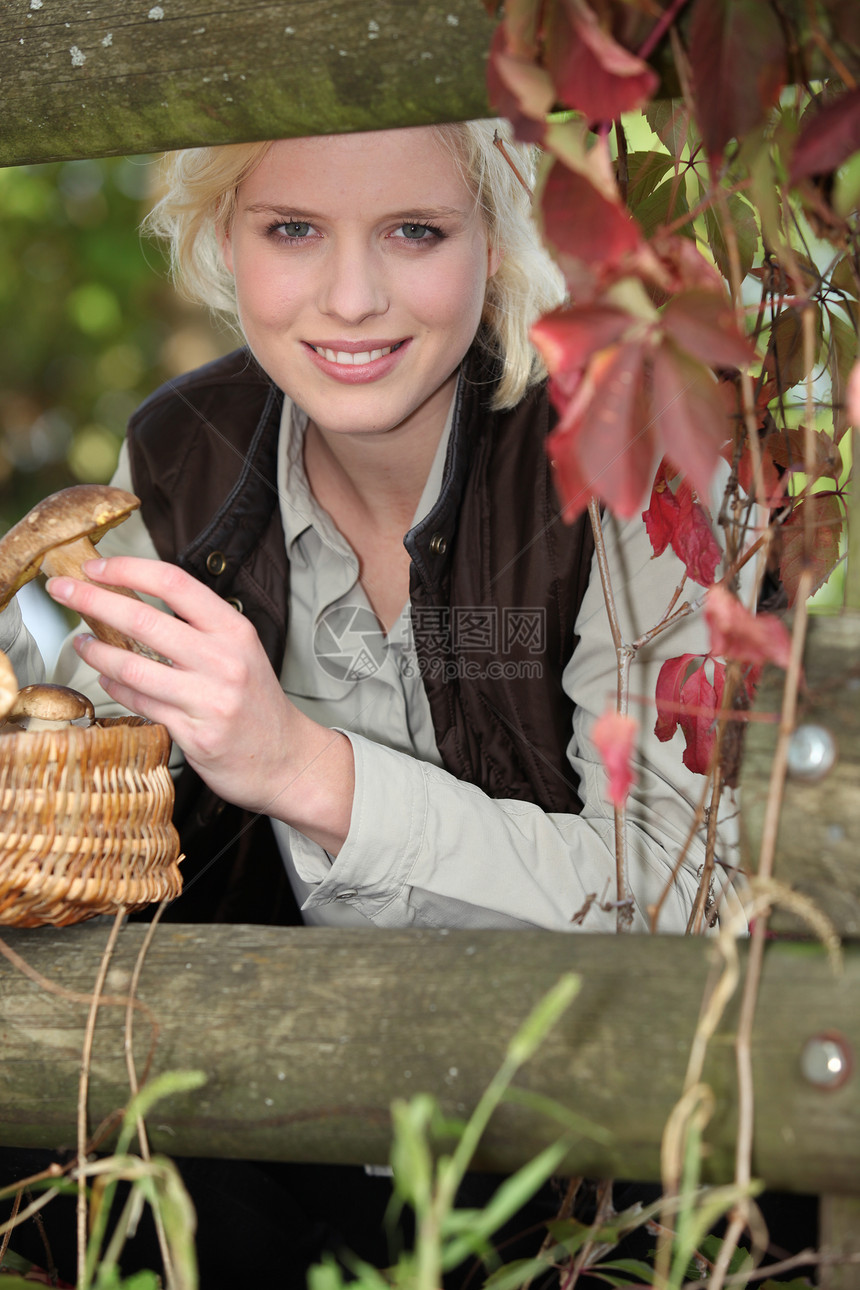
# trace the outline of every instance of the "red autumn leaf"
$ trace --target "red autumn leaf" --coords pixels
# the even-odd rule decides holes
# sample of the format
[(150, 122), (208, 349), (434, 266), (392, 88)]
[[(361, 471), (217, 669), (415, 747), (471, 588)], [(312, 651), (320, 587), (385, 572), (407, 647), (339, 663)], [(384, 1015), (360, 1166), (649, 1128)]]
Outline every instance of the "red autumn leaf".
[(841, 94), (838, 98), (824, 106), (802, 130), (795, 146), (790, 169), (789, 182), (793, 185), (806, 176), (831, 173), (860, 148), (860, 87)]
[[(538, 0), (504, 0), (503, 24), (507, 40), (509, 51), (515, 55), (526, 58), (536, 58), (538, 49), (538, 24), (540, 17), (540, 4)], [(502, 8), (501, 3), (497, 3), (495, 9)]]
[(506, 27), (500, 25), (494, 32), (487, 69), (487, 94), (494, 111), (510, 120), (517, 138), (524, 142), (540, 143), (545, 131), (545, 119), (554, 102), (554, 91), (549, 74), (530, 58), (511, 52), (508, 45)]
[(683, 763), (692, 773), (706, 774), (709, 768), (717, 734), (716, 717), (721, 703), (724, 672), (721, 664), (715, 663), (714, 672), (715, 686), (708, 681), (703, 661), (682, 686), (681, 697), (682, 712), (680, 722), (686, 745), (682, 758)]
[(544, 231), (547, 240), (559, 251), (577, 260), (616, 267), (624, 256), (641, 245), (641, 233), (635, 222), (620, 204), (609, 199), (583, 174), (570, 169), (557, 159), (550, 170), (542, 195), (541, 203)]
[(670, 543), (675, 553), (685, 566), (687, 575), (702, 586), (709, 586), (713, 583), (716, 569), (722, 557), (722, 552), (713, 534), (707, 514), (695, 497), (688, 483), (681, 478), (674, 487), (670, 485), (665, 461), (657, 472), (648, 510), (642, 514), (655, 556), (659, 556)]
[(545, 132), (545, 118), (553, 102), (553, 89), (548, 74), (531, 59), (512, 53), (508, 44), (505, 25), (499, 25), (493, 35), (486, 76), (488, 99), (494, 111), (511, 122), (516, 137), (524, 142), (541, 143)]
[(704, 143), (711, 161), (719, 165), (726, 143), (732, 138), (741, 139), (762, 123), (769, 108), (776, 102), (787, 77), (785, 41), (778, 17), (769, 4), (757, 2), (740, 4), (735, 0), (695, 0), (689, 28), (689, 56), (693, 75), (696, 112)]
[[(704, 775), (708, 769), (716, 735), (716, 716), (722, 701), (726, 667), (717, 660), (711, 660), (714, 683), (709, 682), (705, 669), (709, 656), (686, 654), (666, 661), (662, 666), (657, 680), (656, 695), (658, 715), (654, 733), (661, 742), (669, 741), (679, 727), (682, 731), (686, 745), (682, 760), (690, 771)], [(693, 660), (698, 660), (692, 669)]]
[(718, 395), (718, 386), (711, 371), (703, 364), (685, 355), (667, 340), (656, 351), (653, 367), (653, 416), (659, 439), (665, 452), (702, 497), (708, 495), (710, 483), (724, 444), (731, 438), (732, 426), (725, 403)]
[(576, 392), (586, 365), (594, 353), (617, 341), (634, 321), (630, 315), (621, 310), (605, 306), (575, 306), (571, 308), (560, 308), (541, 318), (533, 326), (530, 333), (532, 341), (540, 353), (553, 380), (553, 396), (562, 402), (561, 412)]
[(810, 594), (814, 594), (828, 579), (839, 559), (839, 546), (843, 523), (843, 515), (838, 495), (832, 491), (811, 494), (797, 503), (781, 530), (780, 576), (788, 596), (789, 606), (796, 601), (802, 571), (806, 566), (806, 523), (810, 523), (809, 567), (814, 571)]
[(724, 289), (724, 282), (717, 269), (704, 257), (690, 237), (674, 234), (669, 234), (658, 229), (649, 242), (649, 248), (658, 260), (661, 276), (656, 285), (664, 295), (656, 303), (663, 303), (664, 298), (670, 299), (678, 293), (689, 290), (699, 290), (710, 293), (721, 293)]
[(655, 557), (661, 555), (670, 543), (677, 521), (678, 505), (668, 481), (666, 464), (664, 460), (660, 464), (653, 486), (649, 506), (642, 515)]
[(717, 585), (710, 588), (705, 601), (704, 616), (710, 631), (712, 653), (734, 661), (756, 664), (772, 662), (783, 668), (788, 666), (791, 644), (791, 639), (785, 626), (777, 617), (767, 614), (753, 615), (724, 587)]
[(712, 531), (709, 519), (704, 509), (696, 499), (690, 486), (682, 479), (676, 495), (679, 506), (678, 522), (672, 536), (672, 548), (685, 567), (688, 576), (699, 585), (710, 586), (714, 581), (716, 569), (722, 558), (722, 552)]
[(783, 502), (785, 490), (785, 481), (777, 469), (769, 443), (764, 443), (760, 449), (761, 473), (761, 488), (757, 491), (755, 465), (749, 444), (745, 444), (740, 455), (737, 468), (738, 484), (747, 497), (755, 497), (760, 504), (773, 509)]
[(690, 290), (676, 296), (663, 308), (661, 316), (664, 328), (677, 345), (710, 367), (746, 368), (755, 355), (755, 349), (747, 337), (739, 331), (734, 311), (724, 294), (700, 290)]
[(601, 25), (592, 9), (582, 0), (561, 0), (552, 8), (547, 43), (547, 62), (557, 90), (559, 100), (566, 106), (581, 112), (589, 123), (613, 120), (623, 113), (640, 108), (655, 92), (659, 83), (659, 77), (643, 60), (621, 46)]
[(547, 448), (551, 460), (556, 488), (562, 503), (561, 515), (565, 523), (572, 523), (587, 506), (592, 498), (600, 496), (592, 486), (591, 482), (582, 471), (574, 453), (562, 451), (558, 457), (554, 457), (552, 446), (548, 439)]
[[(765, 446), (774, 463), (788, 472), (803, 472), (817, 479), (825, 477), (838, 482), (843, 472), (843, 462), (839, 446), (827, 430), (818, 430), (813, 427), (809, 436), (808, 427), (802, 423), (792, 427), (784, 427), (770, 435)], [(811, 442), (811, 469), (806, 464), (808, 437)]]
[(588, 504), (590, 497), (601, 497), (613, 513), (628, 519), (641, 505), (644, 488), (652, 473), (653, 439), (648, 424), (643, 395), (645, 346), (643, 342), (623, 342), (599, 351), (590, 361), (575, 396), (566, 404), (550, 384), (550, 394), (562, 413), (560, 423), (547, 439), (547, 449), (556, 467), (558, 485), (570, 521)]
[(666, 742), (672, 738), (679, 724), (681, 712), (680, 694), (682, 685), (688, 674), (691, 661), (702, 656), (689, 653), (667, 660), (661, 667), (657, 680), (656, 693), (657, 720), (654, 733), (661, 742)]
[(606, 771), (608, 779), (608, 798), (616, 808), (622, 807), (635, 780), (635, 776), (631, 766), (631, 759), (638, 731), (638, 724), (633, 718), (610, 710), (598, 718), (592, 729), (592, 739)]

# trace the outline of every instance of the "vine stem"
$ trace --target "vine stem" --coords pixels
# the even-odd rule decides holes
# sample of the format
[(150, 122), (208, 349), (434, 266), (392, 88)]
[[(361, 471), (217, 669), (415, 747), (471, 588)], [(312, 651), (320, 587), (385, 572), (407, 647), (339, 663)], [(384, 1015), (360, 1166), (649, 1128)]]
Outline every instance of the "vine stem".
[[(776, 746), (772, 763), (763, 823), (758, 869), (759, 880), (766, 883), (772, 880), (777, 838), (787, 769), (789, 741), (796, 724), (798, 692), (801, 678), (808, 620), (808, 601), (813, 589), (812, 547), (813, 535), (810, 516), (804, 516), (804, 566), (799, 579), (788, 667), (786, 672)], [(747, 968), (741, 996), (736, 1044), (736, 1065), (738, 1085), (738, 1126), (735, 1155), (735, 1182), (747, 1189), (750, 1185), (754, 1119), (754, 1088), (752, 1068), (752, 1030), (763, 963), (769, 909), (765, 908), (752, 927)], [(806, 308), (803, 315), (804, 363), (807, 374), (806, 386), (807, 424), (805, 450), (807, 471), (812, 466), (814, 453), (813, 430), (814, 403), (812, 381), (815, 338), (813, 312)], [(709, 1290), (722, 1290), (732, 1255), (747, 1224), (746, 1207), (741, 1205), (732, 1216), (709, 1282)]]
[[(635, 651), (623, 639), (610, 573), (599, 503), (591, 497), (588, 507), (602, 589), (612, 638), (616, 654), (616, 711), (625, 716), (628, 708), (630, 667)], [(617, 915), (616, 930), (620, 933), (628, 930), (632, 924), (631, 898), (628, 892), (626, 838), (626, 810), (624, 804), (615, 807), (614, 822)]]
[(87, 1203), (85, 1169), (87, 1149), (87, 1101), (95, 1027), (103, 988), (113, 951), (126, 911), (122, 906), (117, 912), (103, 953), (94, 987), (86, 1026), (82, 1050), (77, 1115), (77, 1290), (86, 1290)]
[[(129, 988), (128, 1003), (126, 1009), (124, 1035), (124, 1048), (127, 1072), (131, 1095), (134, 1099), (140, 1090), (134, 1058), (133, 1035), (134, 1005), (144, 962), (162, 915), (169, 902), (167, 898), (160, 904), (148, 926), (135, 963)], [(152, 1210), (160, 1251), (168, 1286), (174, 1285), (173, 1265), (160, 1208), (152, 1205)], [(145, 1123), (142, 1115), (137, 1116), (137, 1131), (141, 1156), (147, 1163), (152, 1158)]]
[(641, 46), (638, 52), (640, 58), (646, 61), (689, 0), (671, 0), (671, 2), (663, 12), (650, 33)]

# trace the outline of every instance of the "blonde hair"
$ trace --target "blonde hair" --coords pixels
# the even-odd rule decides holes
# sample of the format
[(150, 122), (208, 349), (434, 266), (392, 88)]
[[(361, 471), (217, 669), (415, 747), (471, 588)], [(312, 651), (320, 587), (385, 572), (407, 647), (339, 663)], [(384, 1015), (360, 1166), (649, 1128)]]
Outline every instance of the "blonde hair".
[[(488, 281), (479, 342), (498, 359), (502, 373), (492, 404), (497, 408), (514, 407), (528, 387), (544, 377), (543, 364), (529, 340), (529, 327), (541, 314), (561, 303), (564, 291), (563, 278), (543, 248), (531, 217), (531, 199), (495, 139), (500, 138), (526, 184), (533, 186), (537, 150), (513, 142), (507, 122), (489, 120), (431, 126), (456, 163), (483, 216), (489, 244), (502, 255), (500, 268)], [(144, 230), (168, 241), (173, 279), (186, 296), (227, 315), (239, 326), (234, 281), (222, 258), (220, 242), (233, 220), (240, 184), (259, 166), (272, 144), (265, 142), (190, 149), (168, 154), (162, 161), (162, 196), (144, 222)]]

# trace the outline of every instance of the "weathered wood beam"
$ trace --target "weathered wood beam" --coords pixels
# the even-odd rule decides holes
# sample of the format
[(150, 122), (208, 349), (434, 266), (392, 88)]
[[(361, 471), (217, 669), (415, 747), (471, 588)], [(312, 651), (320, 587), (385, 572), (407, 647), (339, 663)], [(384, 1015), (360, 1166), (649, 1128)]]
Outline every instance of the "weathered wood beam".
[(494, 25), (478, 0), (361, 0), (243, 0), (234, 4), (204, 0), (142, 0), (134, 5), (122, 0), (8, 0), (0, 40), (0, 93), (3, 110), (0, 164), (149, 152), (178, 147), (419, 124), (489, 115), (485, 89), (485, 62)]
[[(842, 936), (860, 938), (860, 866), (857, 861), (860, 844), (860, 614), (844, 613), (837, 617), (814, 617), (809, 621), (797, 725), (779, 820), (774, 875), (825, 913)], [(765, 676), (755, 703), (758, 715), (774, 714), (774, 722), (753, 721), (746, 734), (742, 778), (742, 836), (745, 868), (757, 869), (772, 761), (777, 739), (776, 717), (781, 707), (784, 672), (774, 670)], [(774, 928), (793, 931), (805, 928), (801, 919), (779, 908), (773, 915)]]
[[(518, 1024), (563, 972), (581, 973), (581, 994), (518, 1081), (611, 1132), (610, 1142), (576, 1138), (567, 1161), (571, 1172), (642, 1179), (659, 1178), (659, 1141), (664, 1124), (679, 1095), (702, 996), (718, 961), (714, 943), (689, 939), (514, 933), (377, 932), (172, 925), (159, 928), (143, 969), (140, 993), (160, 1025), (153, 1071), (199, 1067), (209, 1078), (202, 1090), (161, 1103), (151, 1118), (152, 1142), (167, 1153), (314, 1161), (383, 1162), (389, 1150), (389, 1102), (423, 1090), (436, 1094), (448, 1114), (469, 1114)], [(817, 945), (773, 942), (767, 949), (753, 1041), (756, 1105), (753, 1172), (775, 1188), (843, 1194), (860, 1191), (860, 1086), (855, 1066), (839, 1088), (815, 1081), (816, 1035), (834, 1035), (847, 1054), (860, 1052), (860, 950), (848, 952), (844, 974), (836, 978)], [(50, 994), (0, 958), (0, 1143), (60, 1147), (73, 1144), (80, 1055), (86, 1008)], [(72, 990), (90, 990), (108, 930), (103, 924), (60, 930), (6, 933), (6, 939), (32, 966)], [(716, 1096), (704, 1168), (711, 1181), (731, 1177), (737, 1112), (733, 1043), (738, 1016), (735, 997), (711, 1043), (704, 1077)], [(494, 1117), (477, 1162), (488, 1169), (510, 1170), (558, 1135), (557, 1124), (519, 1106), (507, 1105)], [(126, 1102), (128, 1093), (122, 1046), (123, 1009), (104, 1007), (97, 1029), (89, 1107), (92, 1125)], [(145, 929), (131, 924), (123, 929), (107, 985), (112, 992), (123, 992)], [(139, 1068), (149, 1046), (150, 1028), (139, 1016), (135, 1036)]]

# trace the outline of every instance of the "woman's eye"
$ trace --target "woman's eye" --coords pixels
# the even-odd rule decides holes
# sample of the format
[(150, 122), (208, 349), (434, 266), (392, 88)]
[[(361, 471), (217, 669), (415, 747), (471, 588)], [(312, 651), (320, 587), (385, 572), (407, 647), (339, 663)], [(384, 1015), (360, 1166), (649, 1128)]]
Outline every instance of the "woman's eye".
[(303, 239), (307, 237), (311, 231), (311, 227), (309, 223), (301, 221), (291, 221), (278, 226), (285, 236), (289, 238)]
[(424, 224), (411, 222), (401, 225), (397, 231), (407, 240), (416, 241), (428, 241), (435, 240), (441, 236), (441, 231), (432, 226)]

